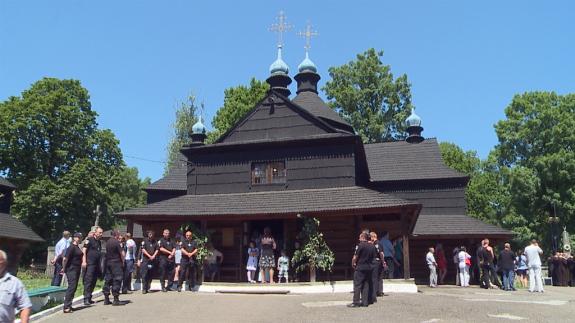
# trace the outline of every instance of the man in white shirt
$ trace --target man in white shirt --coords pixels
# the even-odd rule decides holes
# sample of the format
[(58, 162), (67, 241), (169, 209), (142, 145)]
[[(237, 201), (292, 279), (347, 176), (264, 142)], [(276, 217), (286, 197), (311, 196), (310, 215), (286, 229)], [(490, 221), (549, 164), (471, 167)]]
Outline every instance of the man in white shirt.
[(131, 233), (125, 233), (125, 245), (124, 249), (125, 257), (124, 274), (124, 278), (122, 284), (122, 294), (126, 294), (133, 289), (131, 289), (131, 285), (132, 275), (136, 258), (136, 244), (132, 237)]
[(524, 253), (527, 259), (527, 263), (529, 271), (529, 292), (544, 292), (542, 281), (541, 272), (541, 261), (540, 256), (543, 252), (539, 246), (537, 240), (533, 239), (530, 245), (525, 248)]
[(208, 242), (206, 246), (208, 250), (208, 254), (205, 260), (206, 264), (205, 269), (205, 277), (211, 279), (209, 280), (213, 282), (217, 273), (219, 272), (221, 264), (223, 261), (223, 254), (218, 250), (214, 248), (212, 244)]
[(54, 272), (51, 283), (52, 286), (60, 286), (62, 279), (62, 261), (65, 254), (66, 249), (67, 249), (71, 242), (70, 235), (70, 231), (63, 231), (62, 238), (56, 243), (54, 257), (51, 261), (51, 264), (54, 265)]
[(431, 247), (428, 252), (426, 256), (426, 261), (430, 271), (430, 275), (429, 277), (430, 283), (430, 287), (435, 288), (433, 287), (437, 287), (437, 273), (436, 268), (437, 270), (437, 264), (434, 257), (434, 249), (435, 248)]

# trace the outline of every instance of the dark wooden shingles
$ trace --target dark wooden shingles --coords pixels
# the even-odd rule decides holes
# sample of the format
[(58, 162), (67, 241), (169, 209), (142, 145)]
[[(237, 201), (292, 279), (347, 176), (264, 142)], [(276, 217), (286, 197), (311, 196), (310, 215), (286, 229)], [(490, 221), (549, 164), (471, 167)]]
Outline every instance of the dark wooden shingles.
[(373, 181), (423, 180), (428, 179), (453, 178), (465, 178), (465, 175), (450, 168), (443, 162), (436, 138), (431, 138), (417, 144), (411, 144), (403, 141), (369, 144), (364, 145), (365, 149), (372, 182)]
[(35, 232), (13, 217), (9, 214), (4, 213), (0, 213), (0, 238), (5, 238), (23, 240), (39, 242), (44, 241), (41, 237), (36, 234)]

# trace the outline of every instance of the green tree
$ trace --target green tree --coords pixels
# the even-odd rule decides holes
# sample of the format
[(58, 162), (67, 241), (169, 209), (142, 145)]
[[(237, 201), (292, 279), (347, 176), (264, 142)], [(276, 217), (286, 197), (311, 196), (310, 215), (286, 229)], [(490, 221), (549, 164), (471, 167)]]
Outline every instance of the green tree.
[(213, 143), (246, 115), (258, 102), (264, 98), (269, 88), (267, 83), (252, 78), (250, 82), (249, 86), (241, 85), (228, 88), (224, 91), (224, 105), (218, 109), (212, 121), (212, 125), (215, 131), (209, 133), (207, 141), (209, 143)]
[(389, 65), (384, 65), (381, 59), (383, 51), (377, 52), (372, 48), (361, 54), (357, 55), (357, 59), (338, 67), (330, 67), (329, 72), (331, 80), (327, 82), (323, 89), (327, 96), (329, 106), (339, 113), (342, 117), (350, 123), (365, 143), (379, 142), (405, 138), (405, 129), (404, 122), (412, 108), (411, 101), (411, 86), (405, 74), (395, 79), (394, 78)]
[(498, 122), (495, 127), (499, 142), (495, 149), (498, 162), (501, 166), (509, 168), (509, 181), (513, 195), (512, 204), (518, 214), (524, 217), (529, 224), (529, 228), (541, 239), (549, 238), (550, 226), (547, 222), (548, 216), (556, 209), (561, 222), (572, 233), (575, 229), (575, 98), (575, 94), (559, 95), (553, 92), (529, 92), (514, 97), (510, 105), (505, 109), (506, 119)]
[(197, 114), (199, 109), (203, 110), (203, 102), (200, 107), (197, 104), (195, 95), (189, 95), (186, 101), (183, 101), (178, 104), (176, 111), (176, 117), (174, 122), (172, 125), (173, 133), (167, 147), (167, 162), (164, 169), (164, 176), (168, 174), (169, 171), (177, 161), (180, 155), (180, 149), (191, 141), (191, 136), (192, 127), (198, 120)]
[(303, 216), (304, 223), (302, 231), (299, 234), (298, 238), (303, 242), (301, 248), (295, 251), (292, 260), (292, 264), (299, 264), (295, 269), (299, 272), (309, 268), (310, 274), (310, 281), (314, 282), (316, 275), (316, 269), (320, 269), (326, 271), (331, 271), (334, 264), (335, 258), (333, 253), (325, 241), (323, 235), (319, 230), (320, 221), (316, 218)]
[(98, 129), (96, 112), (92, 110), (88, 92), (77, 80), (60, 80), (52, 78), (45, 78), (35, 83), (19, 97), (10, 97), (6, 102), (0, 102), (0, 171), (19, 187), (14, 200), (12, 213), (48, 241), (55, 240), (63, 229), (87, 231), (96, 218), (92, 211), (97, 204), (102, 206), (101, 225), (111, 227), (115, 221), (112, 213), (126, 206), (134, 206), (143, 200), (136, 171), (125, 167), (117, 140), (111, 131)]

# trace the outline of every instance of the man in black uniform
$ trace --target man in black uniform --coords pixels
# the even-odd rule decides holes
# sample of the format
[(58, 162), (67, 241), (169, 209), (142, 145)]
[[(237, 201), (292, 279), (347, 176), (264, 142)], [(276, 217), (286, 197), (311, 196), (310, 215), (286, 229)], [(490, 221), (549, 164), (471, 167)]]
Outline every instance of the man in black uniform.
[(101, 255), (101, 243), (100, 239), (102, 235), (103, 231), (99, 226), (94, 231), (93, 237), (89, 237), (84, 243), (82, 250), (83, 254), (82, 267), (85, 271), (83, 283), (84, 283), (84, 305), (88, 306), (95, 303), (92, 299), (92, 293), (95, 287), (96, 282), (101, 273), (100, 267)]
[(152, 278), (152, 270), (153, 270), (156, 257), (159, 251), (158, 244), (154, 238), (154, 232), (150, 230), (147, 233), (147, 238), (142, 241), (141, 252), (141, 265), (140, 269), (141, 271), (142, 291), (144, 295), (149, 291)]
[(181, 251), (182, 255), (181, 259), (179, 276), (178, 283), (178, 292), (181, 292), (183, 282), (187, 274), (189, 275), (187, 281), (187, 290), (190, 291), (194, 288), (196, 281), (196, 263), (197, 245), (196, 241), (192, 237), (192, 232), (188, 230), (185, 234), (185, 238), (182, 242)]
[[(356, 248), (352, 261), (352, 266), (355, 270), (354, 275), (354, 290), (353, 303), (347, 306), (354, 307), (368, 306), (370, 298), (369, 291), (373, 290), (372, 271), (373, 271), (372, 266), (374, 260), (376, 256), (376, 247), (372, 244), (368, 243), (369, 235), (364, 232), (362, 232), (359, 237), (359, 243)], [(361, 304), (360, 301), (360, 295), (361, 297)]]
[[(170, 232), (168, 229), (164, 229), (163, 233), (163, 237), (159, 241), (159, 258), (160, 280), (162, 292), (166, 292), (171, 289), (172, 283), (173, 285), (175, 266), (175, 251), (176, 251), (174, 242), (170, 238)], [(168, 286), (165, 285), (166, 275), (168, 276)]]
[(112, 287), (112, 294), (114, 298), (112, 305), (116, 306), (121, 305), (119, 301), (119, 297), (121, 285), (123, 278), (123, 266), (125, 255), (122, 247), (120, 241), (122, 238), (120, 234), (116, 229), (112, 233), (112, 238), (109, 239), (106, 244), (106, 255), (105, 276), (105, 280), (103, 288), (104, 300), (104, 305), (108, 305), (111, 304), (109, 297), (110, 293), (110, 287)]
[(376, 233), (372, 231), (370, 234), (370, 238), (369, 242), (375, 246), (376, 250), (376, 256), (373, 261), (372, 266), (372, 281), (373, 289), (371, 290), (369, 303), (371, 304), (377, 302), (377, 296), (383, 296), (383, 272), (385, 261), (383, 261), (384, 258), (383, 249), (380, 249), (378, 238)]

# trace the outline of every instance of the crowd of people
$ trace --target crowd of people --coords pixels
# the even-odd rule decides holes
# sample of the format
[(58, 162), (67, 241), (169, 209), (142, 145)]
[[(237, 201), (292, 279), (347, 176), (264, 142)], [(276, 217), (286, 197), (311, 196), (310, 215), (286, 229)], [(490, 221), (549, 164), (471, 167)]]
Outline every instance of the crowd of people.
[[(522, 250), (513, 251), (510, 243), (505, 243), (502, 250), (497, 255), (495, 250), (490, 244), (489, 239), (483, 239), (477, 249), (474, 257), (468, 253), (466, 246), (457, 247), (453, 251), (453, 262), (456, 273), (456, 285), (468, 288), (470, 281), (470, 274), (475, 267), (478, 271), (480, 287), (485, 289), (498, 288), (507, 291), (516, 291), (516, 283), (523, 288), (527, 288), (531, 292), (544, 292), (542, 275), (541, 271), (543, 263), (541, 257), (543, 251), (539, 246), (538, 241), (534, 240)], [(552, 277), (553, 285), (560, 286), (574, 286), (575, 276), (573, 257), (566, 253), (558, 252), (548, 259), (549, 272)], [(441, 245), (429, 248), (426, 257), (426, 263), (429, 268), (429, 287), (435, 287), (442, 283), (440, 278), (438, 282), (438, 271), (440, 277), (442, 265), (440, 259), (445, 258)]]

